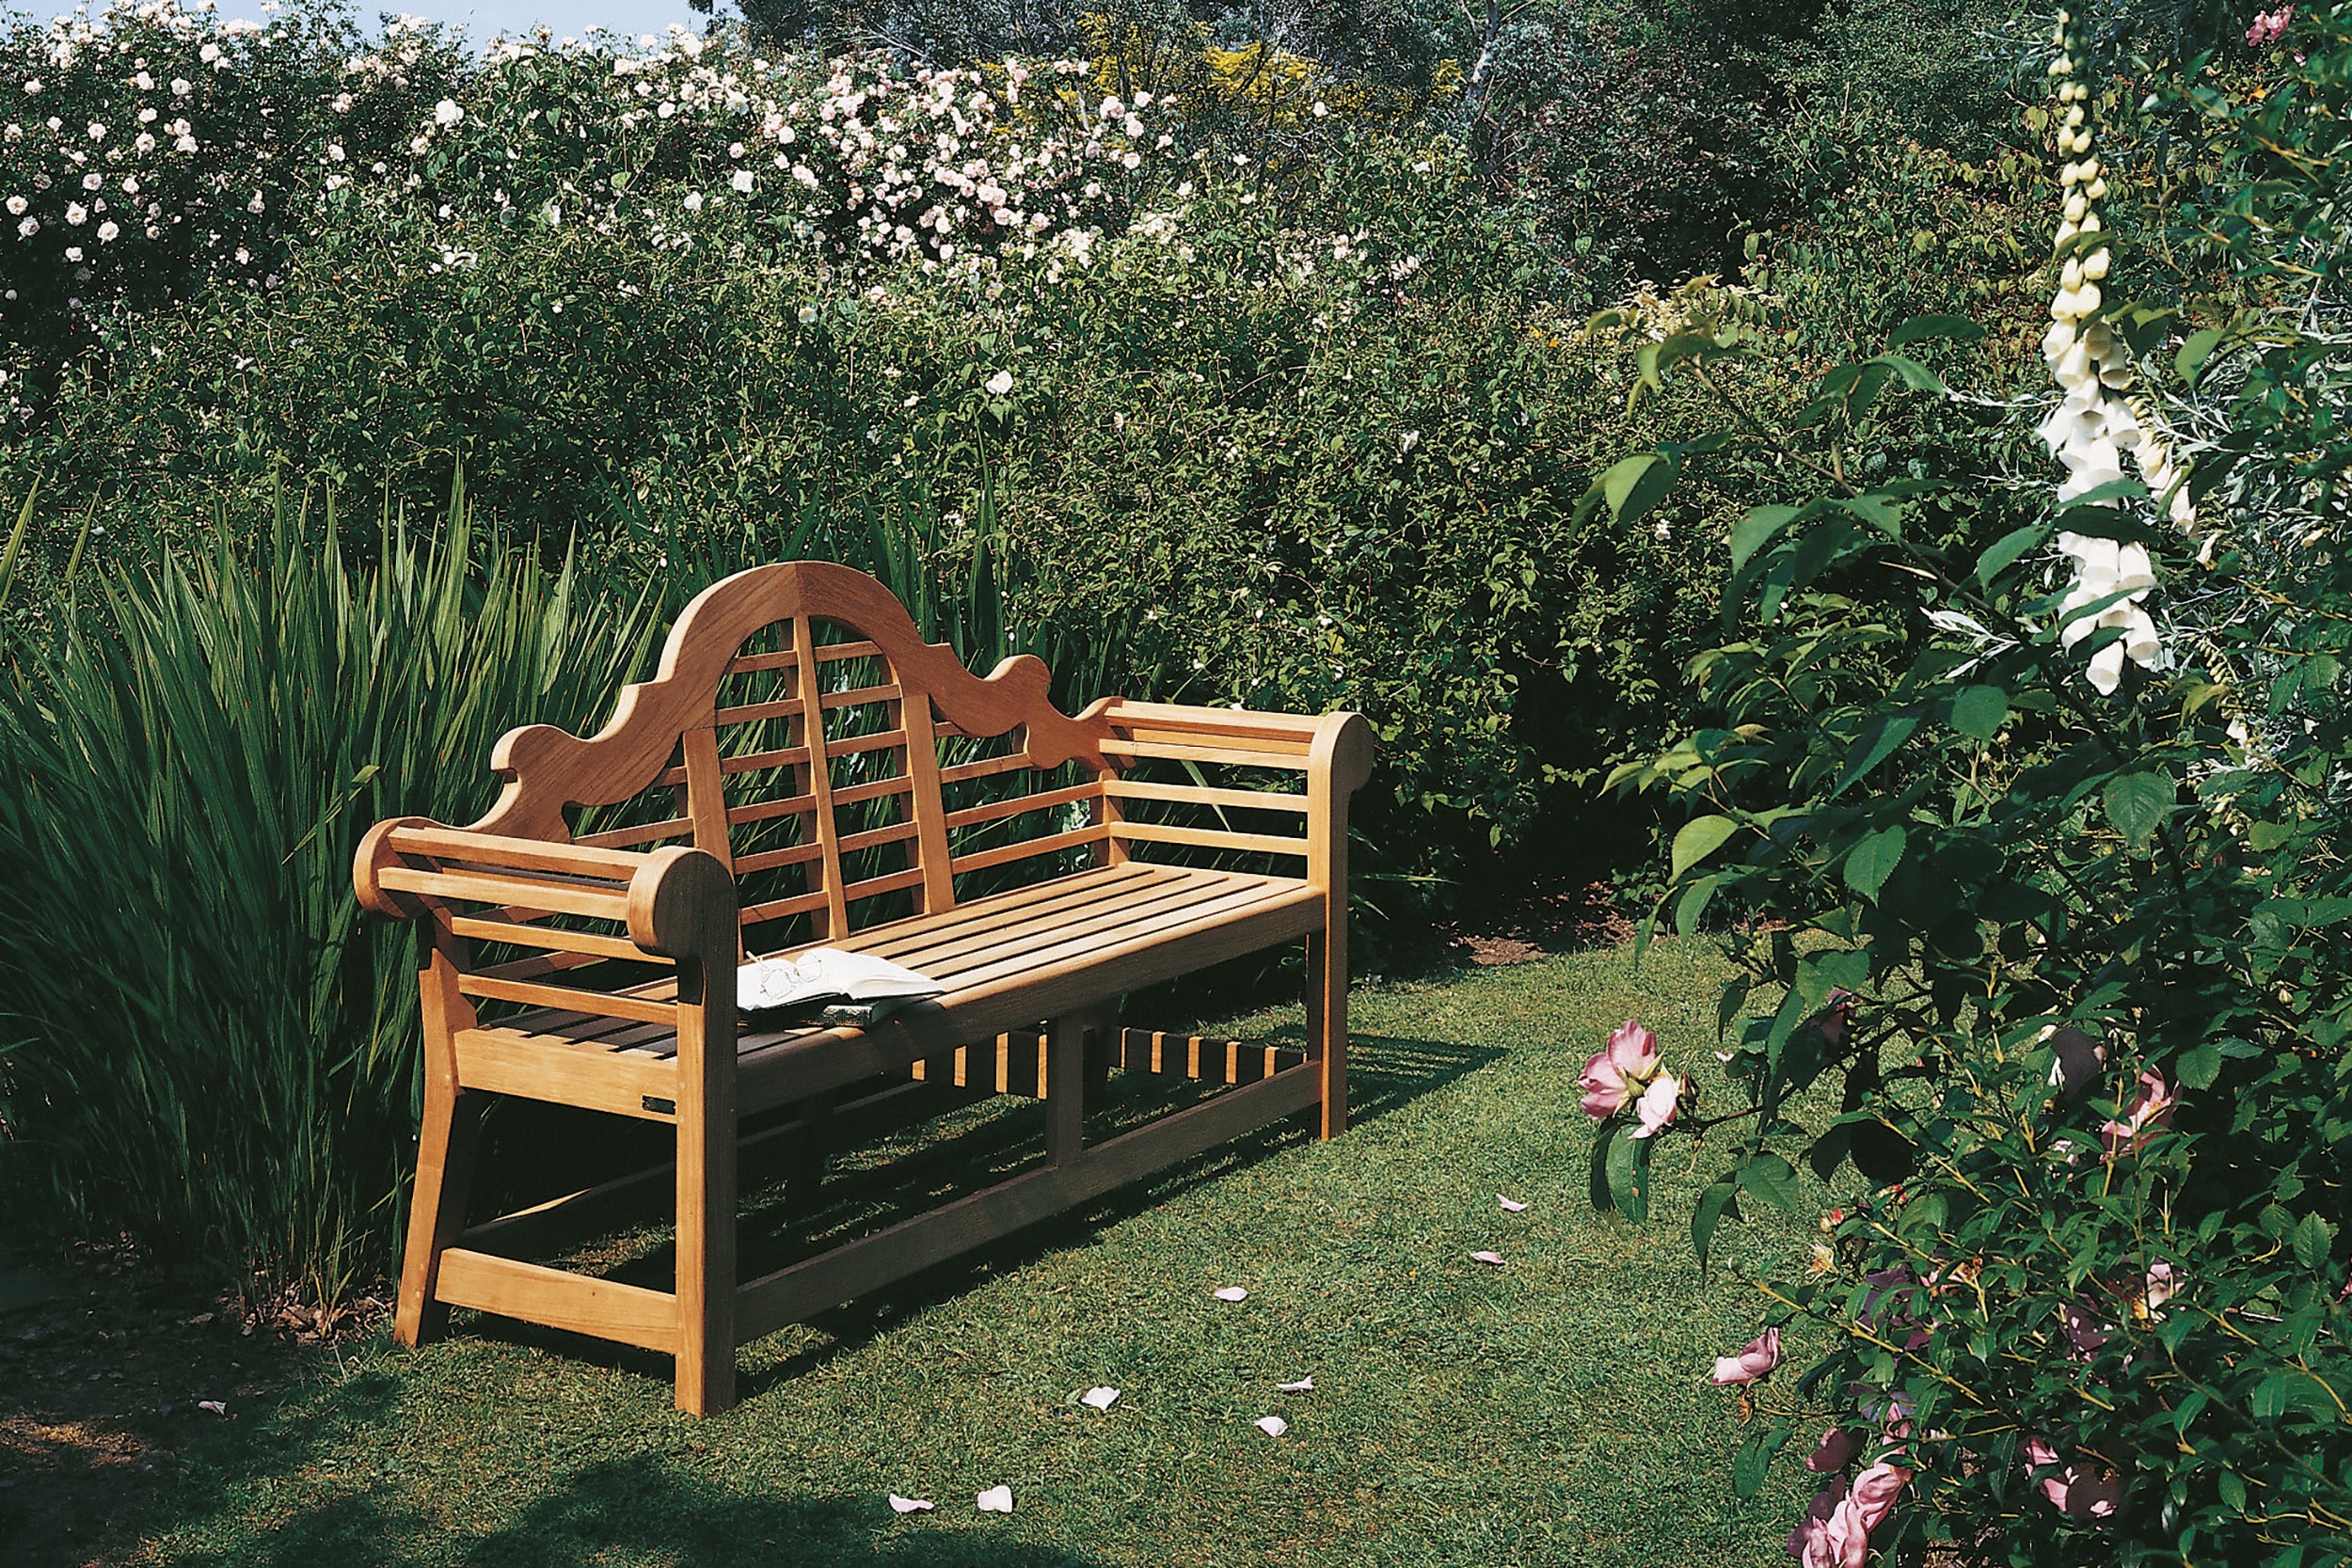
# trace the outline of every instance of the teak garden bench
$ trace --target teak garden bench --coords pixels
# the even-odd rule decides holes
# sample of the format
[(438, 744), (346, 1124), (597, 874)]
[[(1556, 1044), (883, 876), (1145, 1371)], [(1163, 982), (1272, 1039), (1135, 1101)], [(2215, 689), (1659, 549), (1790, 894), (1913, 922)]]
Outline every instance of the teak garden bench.
[[(543, 724), (511, 730), (490, 759), (506, 784), (492, 810), (464, 830), (413, 817), (379, 822), (358, 848), (354, 879), (363, 905), (417, 926), (424, 1054), (423, 1120), (396, 1319), (399, 1341), (419, 1344), (459, 1305), (672, 1354), (678, 1407), (701, 1414), (733, 1403), (736, 1347), (1279, 1118), (1317, 1107), (1324, 1137), (1345, 1126), (1347, 800), (1371, 768), (1370, 728), (1356, 713), (1306, 717), (1104, 699), (1073, 718), (1052, 706), (1045, 665), (1025, 655), (976, 677), (947, 646), (929, 644), (881, 582), (841, 565), (799, 561), (747, 570), (702, 592), (673, 628), (653, 680), (625, 689), (612, 721), (587, 739)], [(739, 1126), (767, 1117), (760, 1137), (803, 1146), (833, 1131), (920, 1118), (991, 1091), (1043, 1100), (1044, 1162), (993, 1186), (746, 1283), (736, 1278)], [(674, 1126), (675, 1163), (469, 1227), (467, 1201), (483, 1103), (505, 1094)], [(1307, 957), (1307, 1048), (1248, 1047), (1119, 1026), (1122, 996), (1229, 958), (1304, 938)], [(735, 973), (743, 958), (822, 943), (878, 954), (942, 981), (946, 991), (866, 1029), (746, 1026), (736, 1015)], [(629, 1199), (665, 1198), (675, 1174), (675, 1291), (661, 1291), (525, 1260), (600, 1227)], [(1113, 1067), (1232, 1085), (1115, 1137), (1087, 1141), (1086, 1087)]]

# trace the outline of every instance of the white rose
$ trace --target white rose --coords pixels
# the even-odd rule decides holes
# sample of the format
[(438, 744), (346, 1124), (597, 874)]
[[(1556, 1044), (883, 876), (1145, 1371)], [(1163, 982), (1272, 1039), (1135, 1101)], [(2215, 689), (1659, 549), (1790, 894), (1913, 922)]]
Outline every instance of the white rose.
[(434, 113), (435, 124), (444, 127), (456, 125), (464, 119), (464, 111), (460, 105), (449, 99), (443, 99), (437, 103)]
[(87, 213), (86, 208), (78, 203), (69, 203), (66, 210), (66, 219), (70, 226), (79, 226), (87, 220)]
[(987, 380), (984, 384), (984, 389), (994, 397), (1004, 397), (1009, 393), (1014, 384), (1014, 378), (1009, 371), (1000, 370), (997, 373)]
[(748, 169), (738, 169), (733, 173), (730, 182), (732, 188), (738, 193), (748, 195), (754, 191), (754, 177)]
[(185, 78), (174, 78), (170, 84), (171, 91), (175, 97), (184, 97), (192, 91), (192, 83)]
[(8, 198), (6, 204), (8, 213), (11, 215), (22, 215), (28, 209), (27, 198), (18, 195)]
[(119, 228), (112, 219), (101, 224), (96, 232), (102, 243), (112, 241), (119, 235)]
[(199, 60), (209, 64), (215, 64), (220, 61), (221, 53), (217, 44), (208, 41), (199, 49)]
[(257, 189), (246, 206), (248, 213), (257, 214), (262, 214), (265, 209), (264, 194)]
[(39, 221), (35, 218), (28, 216), (23, 219), (18, 228), (19, 234), (23, 237), (29, 237), (36, 233), (40, 227)]
[(688, 212), (699, 212), (704, 205), (704, 198), (700, 192), (689, 192), (683, 198), (682, 204)]

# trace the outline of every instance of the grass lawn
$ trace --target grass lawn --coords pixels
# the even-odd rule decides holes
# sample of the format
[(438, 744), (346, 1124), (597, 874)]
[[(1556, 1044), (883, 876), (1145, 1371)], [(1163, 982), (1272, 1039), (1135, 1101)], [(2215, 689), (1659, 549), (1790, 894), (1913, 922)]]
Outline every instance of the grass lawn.
[[(1276, 1130), (963, 1266), (745, 1349), (740, 1406), (704, 1422), (673, 1414), (665, 1362), (461, 1315), (453, 1338), (414, 1354), (373, 1338), (282, 1393), (199, 1426), (148, 1518), (136, 1560), (171, 1563), (1075, 1565), (1785, 1563), (1782, 1542), (1802, 1503), (1791, 1481), (1742, 1504), (1724, 1479), (1739, 1424), (1732, 1396), (1705, 1383), (1712, 1356), (1748, 1338), (1756, 1298), (1728, 1276), (1700, 1277), (1687, 1244), (1691, 1145), (1662, 1149), (1654, 1222), (1640, 1230), (1590, 1210), (1575, 1072), (1610, 1026), (1632, 1015), (1658, 1028), (1669, 1061), (1710, 1084), (1715, 959), (1667, 944), (1636, 968), (1629, 952), (1579, 955), (1365, 988), (1356, 999), (1358, 1125), (1330, 1145)], [(1807, 1236), (1785, 1218), (1728, 1230), (1717, 1265), (1746, 1273), (1789, 1257)], [(1244, 1036), (1298, 1028), (1295, 1008), (1234, 1022)], [(974, 1495), (1002, 1482), (1015, 1495), (1011, 1516), (977, 1514)], [(937, 1500), (934, 1513), (895, 1517), (890, 1492)], [(1098, 1383), (1123, 1390), (1107, 1413), (1073, 1402)], [(1014, 1129), (1037, 1108), (1013, 1101), (982, 1119)], [(1251, 1425), (1271, 1413), (1292, 1423), (1278, 1440)], [(1278, 1394), (1277, 1383), (1312, 1375), (1312, 1393)], [(1226, 1305), (1209, 1292), (1237, 1283), (1248, 1299)], [(1469, 1259), (1483, 1247), (1505, 1257), (1500, 1270)], [(1504, 1215), (1498, 1191), (1529, 1205)]]

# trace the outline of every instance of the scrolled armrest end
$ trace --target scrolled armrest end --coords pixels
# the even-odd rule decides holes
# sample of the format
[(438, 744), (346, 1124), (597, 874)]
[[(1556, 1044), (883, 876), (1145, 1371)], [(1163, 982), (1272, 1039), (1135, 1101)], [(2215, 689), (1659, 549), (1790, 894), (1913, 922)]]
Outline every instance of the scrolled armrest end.
[(1375, 736), (1369, 721), (1359, 712), (1341, 710), (1325, 715), (1318, 722), (1311, 756), (1330, 770), (1333, 792), (1343, 800), (1369, 780), (1375, 751)]
[(738, 906), (733, 879), (725, 865), (707, 850), (675, 845), (653, 852), (630, 879), (628, 895), (628, 922), (630, 939), (643, 949), (679, 960), (709, 958), (723, 949), (733, 951), (739, 939)]
[(381, 885), (381, 872), (399, 863), (399, 856), (389, 841), (392, 832), (403, 828), (440, 826), (426, 817), (410, 816), (382, 819), (364, 834), (354, 856), (353, 881), (358, 901), (364, 910), (396, 919), (422, 918), (427, 911), (411, 898)]

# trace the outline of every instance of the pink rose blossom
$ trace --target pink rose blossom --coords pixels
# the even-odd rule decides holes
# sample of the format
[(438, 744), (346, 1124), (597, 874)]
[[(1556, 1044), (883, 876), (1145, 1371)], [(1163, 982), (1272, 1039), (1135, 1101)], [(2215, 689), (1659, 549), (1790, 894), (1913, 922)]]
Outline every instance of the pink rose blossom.
[(1771, 1327), (1735, 1355), (1718, 1357), (1710, 1380), (1719, 1386), (1749, 1384), (1775, 1369), (1781, 1360), (1780, 1331)]
[(1805, 1518), (1790, 1535), (1787, 1547), (1803, 1568), (1864, 1568), (1868, 1555), (1868, 1528), (1849, 1493), (1844, 1477), (1833, 1478), (1814, 1497)]
[(2102, 1125), (2102, 1136), (2107, 1159), (2143, 1148), (2158, 1130), (2169, 1127), (2177, 1100), (2161, 1074), (2153, 1068), (2140, 1072), (2138, 1096), (2125, 1111), (2124, 1120), (2109, 1120)]
[[(2094, 1472), (2070, 1465), (2037, 1483), (2047, 1499), (2063, 1513), (2077, 1519), (2106, 1519), (2117, 1512), (2122, 1491), (2122, 1477), (2112, 1472)], [(2031, 1467), (2038, 1468), (2059, 1465), (2059, 1456), (2050, 1445), (2039, 1437), (2027, 1437), (2025, 1448)]]
[(2272, 12), (2256, 14), (2245, 36), (2249, 47), (2261, 48), (2275, 40), (2284, 33), (2294, 15), (2294, 8), (2290, 5), (2280, 7)]
[(1909, 1468), (1881, 1460), (1855, 1477), (1847, 1503), (1856, 1512), (1865, 1533), (1875, 1531), (1892, 1512), (1893, 1506), (1913, 1474)]
[(2079, 1298), (2065, 1307), (2062, 1311), (2065, 1337), (2077, 1358), (2087, 1360), (2094, 1358), (2111, 1338), (2113, 1325), (2100, 1314), (2092, 1304)]
[(1841, 987), (1832, 990), (1822, 1009), (1815, 1018), (1826, 1044), (1835, 1049), (1842, 1045), (1849, 1030), (1855, 996)]
[(1670, 1074), (1663, 1074), (1652, 1080), (1637, 1100), (1635, 1109), (1639, 1124), (1629, 1135), (1637, 1139), (1649, 1138), (1674, 1120), (1684, 1085), (1682, 1080)]
[(1606, 1120), (1638, 1095), (1639, 1086), (1656, 1073), (1659, 1059), (1654, 1033), (1630, 1020), (1612, 1033), (1604, 1049), (1587, 1060), (1581, 1081), (1583, 1111), (1597, 1121)]
[(1851, 1433), (1839, 1427), (1833, 1426), (1825, 1430), (1815, 1451), (1803, 1462), (1806, 1469), (1820, 1474), (1839, 1472), (1855, 1457), (1860, 1446)]

